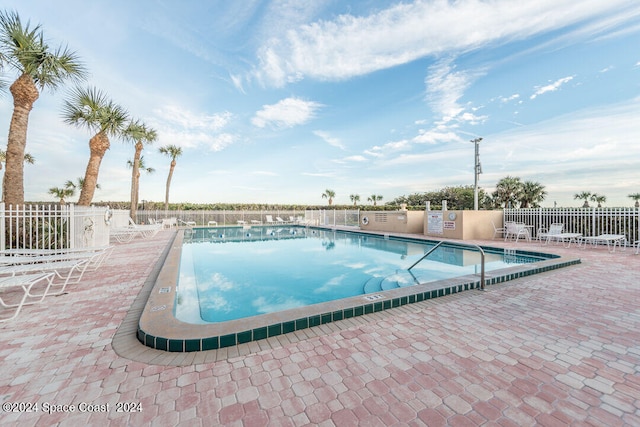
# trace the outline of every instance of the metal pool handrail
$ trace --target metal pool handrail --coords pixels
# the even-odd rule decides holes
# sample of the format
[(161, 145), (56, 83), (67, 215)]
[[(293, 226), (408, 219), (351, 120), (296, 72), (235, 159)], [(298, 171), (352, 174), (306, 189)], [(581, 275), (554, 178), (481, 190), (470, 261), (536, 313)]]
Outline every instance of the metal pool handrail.
[(443, 242), (444, 241), (440, 241), (432, 248), (427, 252), (418, 260), (408, 268), (406, 269), (409, 271), (416, 265), (426, 258), (427, 257), (440, 246)]
[[(475, 244), (464, 244), (456, 243), (456, 245), (462, 246), (466, 246), (472, 248), (478, 249), (481, 255), (481, 282), (480, 289), (485, 291), (485, 253), (483, 249), (479, 245)], [(410, 272), (411, 269), (426, 258), (445, 241), (440, 241), (432, 248), (406, 270)]]

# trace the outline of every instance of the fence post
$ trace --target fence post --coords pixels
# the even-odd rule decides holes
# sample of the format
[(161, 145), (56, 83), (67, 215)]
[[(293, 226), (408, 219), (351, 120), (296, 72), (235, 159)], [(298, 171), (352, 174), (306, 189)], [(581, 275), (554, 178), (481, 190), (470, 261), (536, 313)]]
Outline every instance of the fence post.
[[(76, 221), (75, 214), (74, 204), (70, 203), (68, 207), (68, 214), (69, 218), (68, 223), (69, 230), (68, 234), (68, 246), (66, 247), (73, 249), (75, 246), (76, 229), (75, 225)], [(63, 207), (61, 205), (61, 210)], [(62, 220), (62, 214), (61, 217)]]
[(0, 250), (5, 250), (6, 248), (6, 238), (5, 234), (6, 230), (5, 217), (5, 204), (4, 202), (0, 202)]

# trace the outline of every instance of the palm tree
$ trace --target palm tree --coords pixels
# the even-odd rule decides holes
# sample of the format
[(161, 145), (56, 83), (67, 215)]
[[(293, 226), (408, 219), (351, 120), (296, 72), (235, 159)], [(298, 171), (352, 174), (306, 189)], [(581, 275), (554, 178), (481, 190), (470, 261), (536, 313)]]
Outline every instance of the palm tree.
[(379, 201), (383, 199), (383, 196), (381, 195), (375, 195), (375, 194), (368, 197), (367, 201), (373, 202), (374, 207), (375, 206), (377, 205), (377, 201)]
[(178, 147), (174, 145), (167, 145), (159, 149), (160, 153), (164, 154), (170, 157), (171, 161), (170, 168), (166, 184), (165, 201), (165, 206), (164, 208), (167, 212), (169, 203), (169, 191), (172, 177), (176, 163), (176, 158), (182, 155), (182, 148)]
[(357, 194), (352, 194), (350, 195), (350, 199), (353, 203), (353, 206), (357, 206), (357, 204), (360, 200), (360, 196)]
[(329, 206), (331, 206), (336, 193), (332, 190), (328, 189), (322, 194), (322, 198), (327, 198)]
[(593, 193), (590, 198), (590, 200), (597, 203), (597, 207), (601, 208), (602, 207), (602, 203), (605, 203), (606, 201), (606, 196), (602, 195), (598, 195), (597, 193)]
[[(78, 177), (75, 183), (70, 180), (66, 180), (64, 188), (72, 190), (72, 193), (67, 196), (71, 196), (75, 195), (75, 191), (79, 188), (81, 189), (84, 185), (84, 178), (80, 177)], [(101, 188), (99, 184), (97, 182), (95, 188), (96, 190)]]
[[(29, 153), (25, 153), (24, 156), (24, 163), (31, 164), (31, 165), (35, 163), (35, 157), (33, 156)], [(0, 170), (2, 170), (3, 166), (2, 166), (6, 161), (6, 153), (4, 150), (0, 150)], [(4, 185), (4, 174), (3, 176), (3, 187)]]
[(539, 207), (539, 205), (545, 198), (547, 194), (544, 185), (537, 182), (527, 181), (522, 183), (520, 198), (520, 208), (527, 208), (531, 207), (535, 208)]
[(14, 102), (14, 107), (9, 129), (6, 154), (6, 170), (3, 183), (3, 199), (7, 204), (19, 205), (24, 203), (24, 163), (29, 114), (41, 91), (46, 88), (54, 90), (67, 80), (77, 81), (85, 77), (86, 71), (74, 52), (69, 51), (66, 47), (59, 47), (53, 50), (46, 44), (40, 25), (31, 28), (28, 21), (24, 27), (17, 12), (0, 12), (0, 49), (4, 54), (6, 64), (17, 71), (19, 77), (11, 84), (10, 89)]
[[(140, 170), (141, 153), (145, 144), (151, 144), (157, 139), (157, 135), (156, 131), (148, 127), (144, 124), (138, 121), (131, 121), (123, 133), (126, 139), (134, 143), (135, 149), (134, 160), (128, 162), (132, 168), (131, 193), (130, 215), (134, 220), (137, 216), (137, 212)], [(151, 171), (147, 170), (148, 174)]]
[(635, 201), (635, 206), (636, 208), (640, 208), (640, 193), (636, 193), (628, 195), (628, 197)]
[[(151, 174), (155, 172), (155, 169), (151, 167), (146, 167), (144, 159), (144, 156), (140, 156), (138, 160), (138, 169), (137, 174), (135, 179), (136, 183), (135, 194), (135, 199), (131, 205), (136, 207), (130, 211), (137, 213), (137, 209), (139, 192), (138, 189), (140, 176), (142, 171), (146, 172), (147, 174)], [(127, 160), (127, 166), (133, 169), (135, 165), (134, 160)], [(131, 217), (135, 219), (134, 213), (130, 213)]]
[(508, 176), (501, 179), (496, 185), (496, 189), (493, 195), (493, 197), (496, 203), (505, 207), (515, 207), (515, 203), (520, 199), (522, 191), (522, 183), (519, 177), (514, 177)]
[(65, 188), (53, 187), (48, 190), (48, 193), (53, 195), (60, 200), (60, 204), (63, 205), (65, 204), (65, 200), (63, 200), (67, 197), (70, 197), (74, 195), (75, 191), (73, 188)]
[(574, 195), (574, 199), (577, 199), (584, 200), (583, 206), (581, 207), (586, 208), (590, 207), (588, 202), (592, 195), (592, 193), (591, 192), (583, 191), (584, 192), (577, 193)]
[(92, 200), (97, 183), (100, 164), (110, 144), (109, 137), (122, 137), (126, 124), (129, 118), (126, 110), (109, 99), (102, 92), (95, 88), (84, 89), (76, 88), (72, 92), (69, 98), (63, 104), (63, 117), (66, 123), (80, 127), (85, 127), (96, 134), (89, 140), (90, 156), (86, 170), (82, 189), (78, 202), (79, 206), (89, 206)]

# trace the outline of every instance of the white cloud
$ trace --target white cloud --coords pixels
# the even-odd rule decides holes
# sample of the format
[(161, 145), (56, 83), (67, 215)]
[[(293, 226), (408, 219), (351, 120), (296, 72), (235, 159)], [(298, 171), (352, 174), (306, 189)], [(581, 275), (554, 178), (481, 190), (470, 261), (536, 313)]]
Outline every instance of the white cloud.
[(575, 76), (569, 76), (567, 77), (561, 78), (547, 85), (543, 86), (536, 87), (535, 93), (530, 96), (530, 99), (534, 99), (538, 96), (548, 92), (553, 92), (559, 89), (563, 84), (567, 83), (572, 80)]
[(233, 116), (230, 112), (217, 113), (212, 115), (192, 112), (183, 108), (173, 105), (168, 105), (152, 111), (156, 115), (150, 121), (150, 126), (156, 129), (158, 133), (158, 142), (162, 145), (169, 143), (188, 148), (193, 148), (203, 145), (208, 147), (213, 151), (219, 151), (234, 143), (235, 139), (231, 134), (219, 132), (228, 125)]
[(327, 132), (318, 130), (312, 132), (317, 136), (321, 138), (330, 145), (339, 148), (343, 150), (345, 149), (345, 146), (341, 143), (340, 139), (332, 136)]
[(262, 109), (258, 111), (251, 121), (253, 125), (262, 128), (269, 126), (276, 128), (288, 128), (303, 124), (314, 118), (317, 111), (322, 105), (312, 101), (307, 101), (294, 97), (284, 99), (275, 104), (269, 105), (263, 105)]
[(454, 132), (449, 131), (447, 132), (441, 132), (434, 130), (421, 130), (418, 135), (411, 140), (416, 143), (421, 143), (434, 144), (444, 142), (456, 142), (460, 141), (460, 137)]
[(470, 86), (472, 79), (467, 73), (454, 71), (455, 66), (451, 64), (451, 60), (443, 60), (430, 67), (428, 75), (425, 79), (427, 100), (434, 112), (442, 116), (444, 122), (448, 122), (453, 119), (464, 111), (464, 107), (457, 102), (463, 95), (465, 90)]
[(314, 22), (294, 27), (268, 38), (257, 52), (259, 64), (255, 74), (258, 79), (269, 84), (280, 86), (309, 77), (320, 80), (342, 80), (407, 63), (429, 55), (437, 56), (444, 52), (464, 52), (492, 43), (508, 42), (587, 21), (594, 27), (593, 19), (607, 20), (607, 13), (629, 5), (626, 0), (612, 0), (608, 2), (589, 0), (578, 2), (571, 0), (542, 0), (522, 3), (509, 0), (498, 0), (490, 2), (468, 1), (457, 2), (431, 1), (416, 1), (410, 4), (400, 3), (366, 16), (340, 15), (332, 20)]
[(365, 162), (369, 160), (364, 156), (360, 155), (354, 155), (352, 156), (348, 156), (338, 160), (334, 160), (335, 163), (341, 163), (341, 164), (349, 162)]

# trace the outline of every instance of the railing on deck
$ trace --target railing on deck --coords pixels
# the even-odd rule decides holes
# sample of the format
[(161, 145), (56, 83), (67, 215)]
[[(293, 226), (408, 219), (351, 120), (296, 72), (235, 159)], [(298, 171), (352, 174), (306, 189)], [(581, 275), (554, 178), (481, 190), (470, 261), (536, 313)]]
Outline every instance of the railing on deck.
[(584, 236), (596, 236), (602, 234), (616, 234), (625, 235), (628, 243), (632, 243), (640, 239), (640, 209), (636, 208), (543, 208), (521, 209), (504, 209), (504, 221), (511, 221), (522, 222), (532, 226), (535, 239), (537, 231), (541, 228), (549, 229), (551, 223), (563, 223), (565, 233), (580, 233)]
[(237, 225), (239, 220), (251, 225), (252, 221), (266, 224), (268, 215), (274, 220), (279, 217), (288, 222), (300, 222), (299, 220), (316, 225), (335, 226), (357, 226), (359, 219), (359, 210), (179, 210), (138, 210), (136, 220), (137, 224), (148, 224), (152, 222), (160, 222), (166, 218), (176, 218), (179, 223), (194, 223), (198, 226), (206, 226), (215, 223), (220, 226), (227, 225)]
[(105, 208), (53, 204), (49, 205), (35, 205), (7, 206), (0, 202), (0, 250), (19, 248), (38, 249), (54, 249), (101, 246), (109, 244), (109, 228), (105, 221)]

